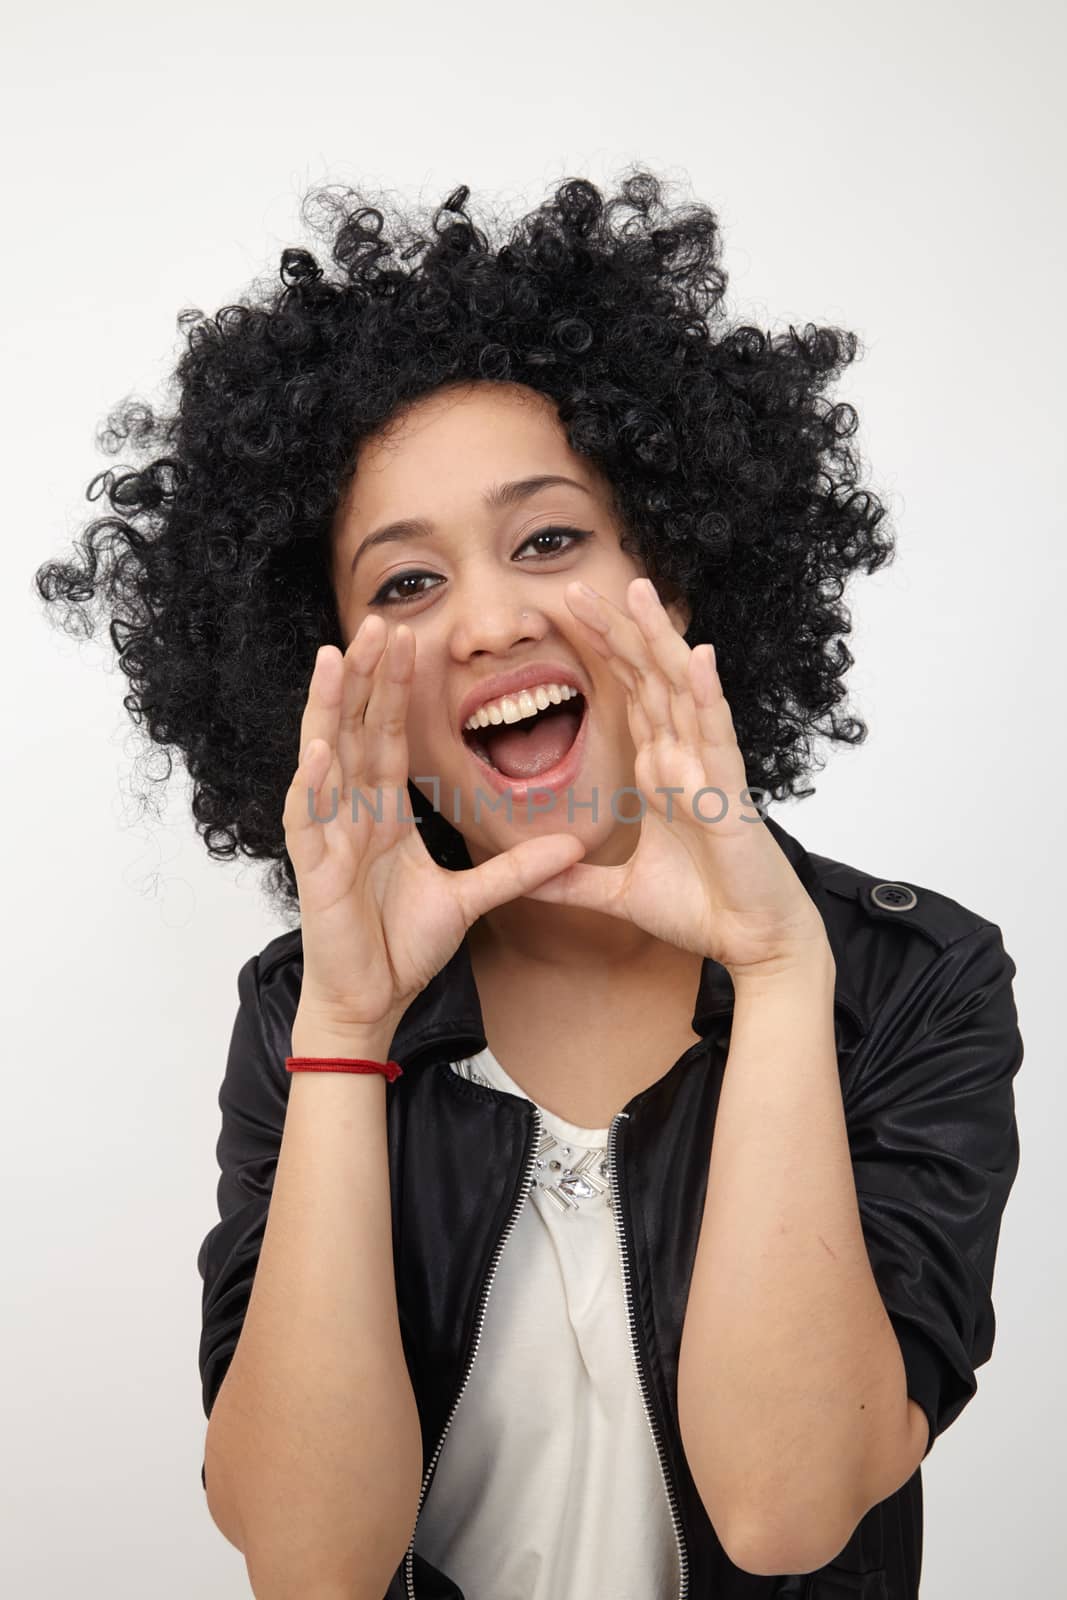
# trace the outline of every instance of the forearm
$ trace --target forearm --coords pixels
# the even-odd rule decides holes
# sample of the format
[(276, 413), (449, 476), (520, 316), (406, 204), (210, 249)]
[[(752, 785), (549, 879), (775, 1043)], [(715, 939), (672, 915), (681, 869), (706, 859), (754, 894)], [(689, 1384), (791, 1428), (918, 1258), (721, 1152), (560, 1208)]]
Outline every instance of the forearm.
[(781, 979), (736, 984), (731, 1040), (716, 1120), (706, 1199), (680, 1351), (679, 1406), (684, 1443), (695, 1480), (721, 1537), (726, 1528), (741, 1554), (758, 1544), (776, 1572), (773, 1552), (795, 1560), (798, 1544), (809, 1543), (813, 1567), (837, 1553), (867, 1507), (861, 1500), (871, 1458), (904, 1426), (907, 1400), (902, 1358), (870, 1268), (859, 1215), (839, 1080), (833, 1021), (834, 967), (828, 949), (825, 957)]
[[(241, 1336), (210, 1417), (205, 1454), (209, 1507), (220, 1528), (244, 1553), (254, 1593), (263, 1600), (320, 1593), (375, 1600), (384, 1592), (410, 1538), (421, 1481), (422, 1454), (419, 1421), (400, 1336), (393, 1260), (384, 1081), (381, 1075), (297, 1071), (292, 1076), (284, 1130), (263, 1242)], [(297, 1017), (292, 1036), (293, 1054), (383, 1058), (392, 1034), (382, 1029), (327, 1034)]]

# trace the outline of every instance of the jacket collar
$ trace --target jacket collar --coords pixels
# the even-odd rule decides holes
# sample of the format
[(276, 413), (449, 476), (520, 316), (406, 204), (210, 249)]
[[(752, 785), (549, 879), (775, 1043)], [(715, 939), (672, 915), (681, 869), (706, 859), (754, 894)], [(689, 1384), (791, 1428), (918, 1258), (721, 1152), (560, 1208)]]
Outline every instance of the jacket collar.
[[(390, 1055), (406, 1067), (447, 1040), (456, 1055), (476, 1053), (486, 1047), (484, 1024), (466, 937), (449, 961), (413, 1001), (404, 1014), (390, 1045)], [(811, 855), (779, 824), (766, 815), (764, 822), (787, 857), (823, 917), (836, 967), (834, 1004), (836, 1014), (844, 1013), (862, 1033), (868, 1027), (866, 1012), (853, 986), (846, 952), (832, 918), (827, 918), (825, 893)], [(703, 963), (691, 1026), (702, 1037), (711, 1032), (721, 1018), (732, 1013), (734, 1000), (732, 980), (724, 966), (708, 958)]]

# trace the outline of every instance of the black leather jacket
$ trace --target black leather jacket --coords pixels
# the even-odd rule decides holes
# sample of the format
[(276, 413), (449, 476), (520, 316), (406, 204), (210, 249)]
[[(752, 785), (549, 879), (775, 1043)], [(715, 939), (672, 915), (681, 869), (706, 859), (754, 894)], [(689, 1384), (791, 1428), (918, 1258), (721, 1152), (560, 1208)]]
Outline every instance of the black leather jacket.
[[(861, 1218), (872, 1269), (902, 1350), (908, 1391), (928, 1415), (932, 1441), (953, 1422), (976, 1390), (975, 1369), (991, 1356), (995, 1327), (991, 1290), (1001, 1216), (1020, 1161), (1012, 1082), (1023, 1055), (1012, 988), (1015, 970), (996, 925), (944, 895), (910, 884), (892, 883), (806, 850), (779, 825), (766, 821), (823, 916), (836, 964), (835, 1025), (842, 1091)], [(725, 1554), (690, 1475), (680, 1437), (676, 1385), (683, 1319), (702, 1215), (718, 1098), (729, 1041), (733, 985), (721, 965), (704, 962), (692, 1023), (700, 1038), (663, 1077), (630, 1101), (611, 1123), (609, 1163), (632, 1339), (681, 1557), (680, 1600), (913, 1600), (918, 1591), (922, 1544), (922, 1471), (864, 1517), (837, 1558), (815, 1573), (771, 1578), (741, 1571)], [(474, 1360), (497, 1262), (531, 1185), (540, 1118), (530, 1101), (459, 1078), (446, 1064), (487, 1044), (466, 942), (403, 1015), (389, 1051), (405, 1071), (386, 1091), (395, 1270), (402, 1338), (422, 1426), (425, 1498), (450, 1419)], [(240, 1334), (263, 1235), (291, 1079), (284, 1066), (301, 985), (301, 936), (298, 928), (271, 941), (238, 975), (239, 1007), (220, 1095), (218, 1223), (204, 1239), (197, 1261), (203, 1284), (203, 1327), (199, 1356), (205, 1414), (209, 1414)], [(408, 1549), (384, 1600), (465, 1600), (457, 1583)]]

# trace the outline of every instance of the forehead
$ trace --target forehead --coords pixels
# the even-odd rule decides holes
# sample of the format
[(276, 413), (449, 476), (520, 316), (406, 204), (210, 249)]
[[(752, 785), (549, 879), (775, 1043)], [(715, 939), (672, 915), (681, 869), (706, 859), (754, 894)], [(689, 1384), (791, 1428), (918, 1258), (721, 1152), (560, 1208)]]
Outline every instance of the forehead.
[(439, 507), (453, 497), (465, 512), (489, 484), (539, 473), (562, 472), (595, 490), (598, 484), (590, 463), (571, 449), (551, 399), (517, 384), (482, 382), (436, 391), (405, 408), (384, 429), (361, 445), (346, 501), (346, 519), (368, 527), (385, 515), (417, 514), (426, 509), (422, 500), (428, 492)]

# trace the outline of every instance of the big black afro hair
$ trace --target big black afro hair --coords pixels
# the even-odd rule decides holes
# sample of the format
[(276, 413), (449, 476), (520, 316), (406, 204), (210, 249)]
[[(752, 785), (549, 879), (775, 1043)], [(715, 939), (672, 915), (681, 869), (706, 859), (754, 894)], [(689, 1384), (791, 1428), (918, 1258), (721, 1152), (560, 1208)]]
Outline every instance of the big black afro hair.
[[(211, 857), (267, 860), (266, 894), (288, 921), (299, 916), (295, 876), (285, 848), (282, 814), (316, 650), (325, 642), (344, 647), (329, 570), (331, 523), (361, 444), (409, 402), (446, 384), (504, 379), (551, 397), (571, 447), (594, 461), (610, 485), (624, 532), (623, 548), (639, 555), (664, 598), (684, 597), (692, 611), (687, 643), (712, 642), (751, 785), (775, 800), (808, 793), (817, 737), (860, 744), (867, 724), (841, 712), (851, 619), (842, 599), (850, 573), (876, 570), (895, 553), (882, 502), (859, 483), (856, 410), (821, 393), (858, 353), (855, 334), (811, 325), (775, 333), (725, 321), (719, 221), (701, 204), (667, 205), (664, 180), (631, 166), (609, 196), (581, 177), (560, 182), (552, 198), (521, 218), (482, 231), (463, 185), (432, 210), (398, 208), (387, 199), (333, 184), (305, 196), (302, 220), (330, 251), (327, 267), (306, 247), (285, 248), (278, 275), (212, 315), (186, 309), (176, 319), (184, 339), (166, 411), (127, 397), (98, 430), (98, 448), (133, 455), (133, 465), (98, 473), (85, 493), (92, 503), (104, 495), (112, 513), (87, 523), (71, 560), (46, 562), (33, 576), (41, 600), (61, 609), (66, 632), (87, 637), (100, 610), (131, 688), (123, 704), (164, 758), (150, 780), (166, 781), (177, 748), (192, 780), (192, 810)], [(409, 784), (410, 800), (434, 859), (453, 869), (471, 864), (462, 836)]]

